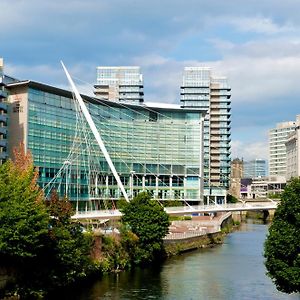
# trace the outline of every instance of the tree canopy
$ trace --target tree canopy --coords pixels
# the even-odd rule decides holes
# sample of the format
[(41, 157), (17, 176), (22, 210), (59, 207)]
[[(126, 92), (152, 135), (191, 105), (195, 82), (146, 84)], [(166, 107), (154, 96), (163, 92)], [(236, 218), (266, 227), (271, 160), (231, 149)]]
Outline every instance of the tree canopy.
[(138, 195), (128, 204), (122, 209), (123, 216), (122, 217), (122, 222), (129, 227), (132, 232), (138, 237), (138, 248), (135, 257), (136, 263), (146, 263), (158, 259), (163, 250), (163, 239), (168, 232), (169, 224), (169, 217), (160, 204), (156, 201), (151, 199), (150, 195), (144, 191)]
[(35, 299), (48, 292), (75, 282), (79, 278), (85, 278), (94, 267), (90, 257), (92, 242), (91, 236), (82, 234), (81, 225), (71, 221), (72, 209), (68, 199), (59, 199), (57, 194), (53, 193), (47, 206), (43, 194), (37, 183), (38, 172), (34, 167), (30, 153), (25, 154), (23, 144), (15, 152), (15, 157), (14, 161), (9, 160), (0, 167), (0, 267), (8, 267), (14, 270), (14, 281), (10, 287), (11, 291), (18, 294), (23, 299)]
[(278, 206), (272, 223), (269, 229), (269, 233), (265, 244), (264, 255), (266, 259), (265, 263), (268, 273), (274, 282), (278, 290), (287, 293), (300, 292), (300, 178), (294, 178), (286, 187), (281, 196), (281, 202)]
[(45, 238), (48, 233), (49, 215), (43, 202), (42, 203), (43, 195), (36, 183), (37, 173), (33, 166), (30, 154), (26, 155), (22, 148), (19, 152), (15, 152), (15, 162), (9, 161), (0, 167), (0, 254), (19, 257), (36, 257), (43, 248)]

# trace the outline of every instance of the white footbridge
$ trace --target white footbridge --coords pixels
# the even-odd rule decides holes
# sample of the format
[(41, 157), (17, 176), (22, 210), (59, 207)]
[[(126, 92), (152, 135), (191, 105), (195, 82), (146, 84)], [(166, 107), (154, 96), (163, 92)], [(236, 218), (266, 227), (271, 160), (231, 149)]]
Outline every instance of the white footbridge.
[[(240, 202), (233, 204), (222, 204), (189, 206), (169, 207), (163, 209), (170, 215), (189, 215), (201, 213), (233, 212), (253, 211), (264, 210), (276, 210), (278, 202), (273, 201), (268, 202)], [(89, 211), (75, 212), (77, 213), (71, 217), (75, 220), (96, 219), (120, 219), (122, 215), (121, 211), (117, 209), (112, 210), (107, 210)]]

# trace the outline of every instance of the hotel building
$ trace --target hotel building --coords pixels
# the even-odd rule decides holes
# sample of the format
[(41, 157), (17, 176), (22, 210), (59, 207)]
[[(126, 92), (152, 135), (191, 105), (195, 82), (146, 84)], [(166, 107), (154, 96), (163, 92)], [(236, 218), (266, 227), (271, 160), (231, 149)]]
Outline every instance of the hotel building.
[[(82, 96), (92, 117), (129, 197), (134, 197), (139, 191), (148, 190), (153, 197), (159, 200), (183, 199), (189, 202), (198, 203), (203, 200), (203, 123), (207, 108), (203, 107), (189, 107), (189, 105), (136, 105)], [(26, 149), (31, 151), (35, 164), (39, 169), (39, 185), (45, 189), (46, 196), (53, 186), (61, 196), (67, 195), (76, 205), (79, 210), (100, 208), (99, 199), (119, 199), (122, 195), (114, 177), (90, 130), (80, 114), (70, 91), (32, 81), (20, 81), (7, 84), (11, 108), (9, 125), (10, 139), (10, 154), (13, 147), (24, 141)], [(212, 116), (221, 115), (222, 106), (226, 106), (224, 114), (226, 117), (229, 110), (227, 106), (229, 100), (215, 94), (221, 94), (229, 91), (219, 83), (211, 82), (211, 90), (214, 106), (211, 110), (217, 112)], [(227, 131), (229, 121), (224, 121), (224, 127), (212, 126), (218, 122), (211, 120), (210, 130), (218, 132), (226, 130), (214, 143), (215, 148), (228, 150), (228, 146), (223, 146), (223, 136), (228, 141), (229, 135)], [(217, 164), (222, 172), (227, 175), (227, 153), (212, 154), (212, 159), (208, 162)], [(226, 180), (211, 172), (213, 183), (222, 182), (221, 187), (226, 187)], [(223, 154), (225, 159), (220, 160)]]
[(226, 77), (217, 77), (212, 74), (210, 68), (202, 67), (186, 67), (184, 70), (183, 81), (181, 89), (181, 102), (183, 108), (198, 109), (202, 109), (207, 111), (204, 121), (204, 196), (207, 203), (211, 202), (220, 203), (225, 201), (230, 179), (230, 151), (231, 105), (231, 90), (228, 84)]

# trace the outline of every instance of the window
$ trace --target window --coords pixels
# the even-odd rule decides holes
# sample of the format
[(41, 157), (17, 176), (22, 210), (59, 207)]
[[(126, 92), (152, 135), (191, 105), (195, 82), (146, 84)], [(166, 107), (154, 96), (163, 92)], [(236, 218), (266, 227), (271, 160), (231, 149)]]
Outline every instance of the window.
[(149, 114), (149, 121), (152, 122), (157, 122), (158, 118), (158, 116), (157, 112), (153, 111), (150, 111)]
[(14, 113), (18, 113), (23, 112), (23, 107), (19, 104), (21, 103), (17, 102), (14, 104), (13, 111)]

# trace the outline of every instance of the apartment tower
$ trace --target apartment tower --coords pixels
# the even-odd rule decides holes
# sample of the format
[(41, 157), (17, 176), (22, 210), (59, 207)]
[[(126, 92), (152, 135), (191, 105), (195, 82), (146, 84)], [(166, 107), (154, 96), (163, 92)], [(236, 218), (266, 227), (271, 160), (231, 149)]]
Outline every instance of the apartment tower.
[(296, 121), (292, 121), (284, 122), (276, 124), (276, 128), (271, 129), (269, 132), (269, 171), (270, 175), (277, 175), (286, 177), (287, 170), (286, 149), (286, 143), (290, 135), (295, 132), (296, 127), (300, 125), (300, 115), (297, 115)]
[(213, 75), (210, 68), (204, 67), (186, 67), (184, 70), (183, 81), (181, 89), (181, 101), (182, 107), (189, 108), (206, 109), (207, 113), (204, 122), (204, 135), (203, 139), (204, 143), (204, 197), (206, 202), (222, 203), (226, 201), (226, 195), (229, 187), (230, 175), (230, 149), (231, 107), (231, 90), (228, 84), (226, 77), (217, 77)]
[(97, 84), (93, 87), (95, 87), (94, 94), (98, 97), (105, 100), (109, 100), (119, 102), (123, 102), (135, 104), (139, 104), (144, 101), (143, 96), (143, 77), (140, 71), (140, 67), (132, 66), (120, 66), (110, 67), (99, 66), (97, 69)]

